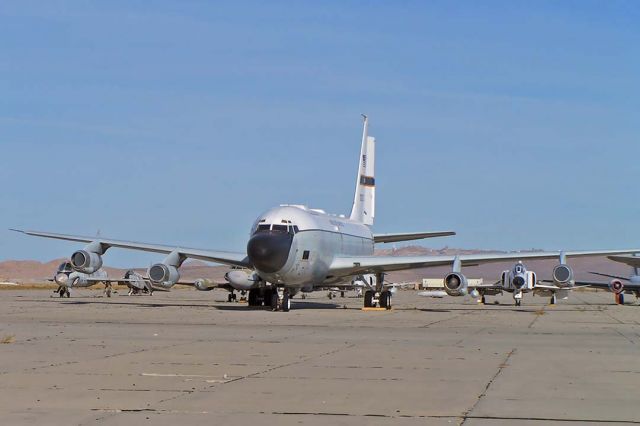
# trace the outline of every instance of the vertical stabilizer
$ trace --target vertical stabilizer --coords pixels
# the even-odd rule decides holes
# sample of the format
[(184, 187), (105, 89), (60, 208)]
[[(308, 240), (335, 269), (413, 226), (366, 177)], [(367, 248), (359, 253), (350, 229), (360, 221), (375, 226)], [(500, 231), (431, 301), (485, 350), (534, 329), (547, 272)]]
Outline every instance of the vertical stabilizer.
[(363, 114), (364, 120), (362, 142), (359, 163), (355, 194), (350, 218), (367, 225), (373, 225), (375, 213), (375, 176), (374, 172), (375, 154), (375, 138), (368, 136), (368, 117)]

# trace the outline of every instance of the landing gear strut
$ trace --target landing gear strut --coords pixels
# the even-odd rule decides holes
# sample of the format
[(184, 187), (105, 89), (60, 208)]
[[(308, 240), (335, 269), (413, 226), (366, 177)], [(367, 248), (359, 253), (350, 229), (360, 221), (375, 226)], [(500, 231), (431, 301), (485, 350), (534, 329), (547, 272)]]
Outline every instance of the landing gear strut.
[(236, 302), (237, 300), (237, 294), (236, 296), (235, 292), (231, 291), (228, 296), (228, 302)]
[(66, 287), (60, 286), (57, 291), (59, 295), (60, 298), (62, 298), (66, 296), (68, 299), (70, 296), (70, 291), (68, 287)]
[(520, 292), (516, 292), (513, 296), (515, 301), (515, 306), (519, 307), (520, 306), (522, 301), (523, 294), (520, 290)]
[(271, 298), (271, 307), (274, 312), (279, 310), (283, 312), (289, 312), (291, 307), (291, 297), (289, 289), (285, 288), (280, 288), (272, 290)]
[(556, 294), (554, 292), (551, 296), (550, 301), (550, 305), (555, 305), (557, 300), (556, 298)]

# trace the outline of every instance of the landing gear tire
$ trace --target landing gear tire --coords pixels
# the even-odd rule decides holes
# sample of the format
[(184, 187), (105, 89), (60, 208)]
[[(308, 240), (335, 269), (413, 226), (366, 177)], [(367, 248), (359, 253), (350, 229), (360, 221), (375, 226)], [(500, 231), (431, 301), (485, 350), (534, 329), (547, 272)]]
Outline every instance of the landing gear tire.
[(369, 290), (364, 293), (364, 307), (367, 308), (373, 307), (373, 295), (374, 295), (373, 291)]
[(339, 297), (344, 298), (345, 296), (345, 292), (343, 291), (341, 291), (341, 296)]
[(391, 309), (391, 293), (388, 291), (384, 291), (380, 294), (379, 303), (380, 307), (389, 310)]
[(555, 305), (557, 300), (555, 294), (552, 294), (551, 298), (550, 299), (550, 305)]
[(228, 298), (228, 300), (227, 300), (229, 303), (233, 301), (233, 294), (229, 293)]
[(251, 289), (253, 290), (249, 290), (248, 301), (248, 306), (252, 307), (259, 306), (258, 297), (259, 299), (259, 290), (257, 289)]
[(273, 311), (277, 311), (278, 309), (278, 295), (277, 291), (273, 291), (270, 298), (271, 307)]
[(486, 304), (486, 299), (484, 295), (482, 295), (481, 298), (481, 304), (484, 304), (482, 305)]
[(61, 298), (65, 297), (66, 292), (65, 288), (61, 287), (58, 291), (60, 299)]
[[(285, 312), (289, 312), (291, 307), (291, 299), (288, 291), (285, 290), (283, 294), (282, 302), (282, 311)], [(277, 293), (276, 296), (277, 298)]]
[(521, 300), (517, 299), (515, 301), (515, 306), (517, 307), (521, 306)]

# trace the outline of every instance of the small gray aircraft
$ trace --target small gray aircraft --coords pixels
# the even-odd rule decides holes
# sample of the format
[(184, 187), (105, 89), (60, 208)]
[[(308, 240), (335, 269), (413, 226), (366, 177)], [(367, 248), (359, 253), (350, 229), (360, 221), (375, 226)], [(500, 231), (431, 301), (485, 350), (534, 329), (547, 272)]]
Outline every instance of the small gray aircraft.
[(70, 288), (85, 288), (101, 283), (105, 285), (104, 293), (107, 297), (111, 297), (113, 290), (113, 283), (127, 285), (130, 295), (144, 292), (151, 294), (154, 289), (149, 281), (145, 279), (142, 275), (132, 270), (126, 272), (124, 278), (120, 279), (110, 278), (105, 270), (100, 268), (91, 273), (86, 273), (76, 270), (71, 262), (67, 261), (60, 264), (51, 280), (59, 286), (54, 292), (61, 297), (70, 297), (71, 293)]
[[(250, 235), (245, 252), (228, 252), (117, 240), (99, 237), (88, 237), (36, 231), (14, 230), (29, 235), (85, 243), (86, 247), (71, 254), (71, 264), (75, 271), (90, 274), (101, 268), (105, 252), (112, 247), (160, 253), (167, 255), (161, 262), (150, 266), (147, 275), (154, 286), (169, 288), (180, 280), (179, 268), (186, 259), (190, 258), (245, 268), (229, 273), (228, 281), (234, 287), (248, 289), (248, 306), (270, 306), (275, 310), (289, 311), (293, 294), (350, 282), (360, 277), (369, 284), (363, 298), (365, 307), (391, 308), (391, 291), (384, 279), (385, 274), (395, 271), (436, 266), (453, 265), (453, 272), (457, 278), (456, 292), (467, 292), (467, 281), (460, 271), (460, 266), (515, 259), (539, 259), (558, 258), (559, 252), (512, 253), (424, 256), (374, 256), (374, 248), (376, 244), (454, 235), (454, 231), (377, 234), (371, 231), (375, 215), (375, 176), (374, 172), (375, 138), (368, 136), (368, 120), (365, 115), (354, 198), (350, 215), (331, 215), (322, 210), (294, 204), (280, 205), (258, 216), (250, 229)], [(566, 253), (566, 257), (621, 254), (640, 251), (636, 248), (631, 250), (576, 251)]]
[(636, 300), (640, 299), (640, 256), (637, 252), (632, 255), (626, 255), (608, 256), (609, 259), (617, 262), (626, 264), (632, 267), (632, 272), (630, 276), (626, 277), (596, 272), (589, 272), (592, 274), (612, 279), (608, 282), (588, 281), (579, 281), (575, 284), (582, 285), (595, 288), (607, 289), (614, 294), (615, 302), (622, 305), (624, 304), (624, 294), (632, 294), (636, 296)]

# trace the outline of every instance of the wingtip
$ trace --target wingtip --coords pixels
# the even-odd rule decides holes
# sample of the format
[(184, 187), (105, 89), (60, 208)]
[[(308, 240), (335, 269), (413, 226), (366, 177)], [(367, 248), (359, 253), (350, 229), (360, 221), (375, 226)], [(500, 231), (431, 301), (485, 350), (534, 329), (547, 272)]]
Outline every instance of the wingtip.
[(22, 233), (27, 233), (23, 230), (14, 228), (9, 228), (9, 231), (17, 232)]

